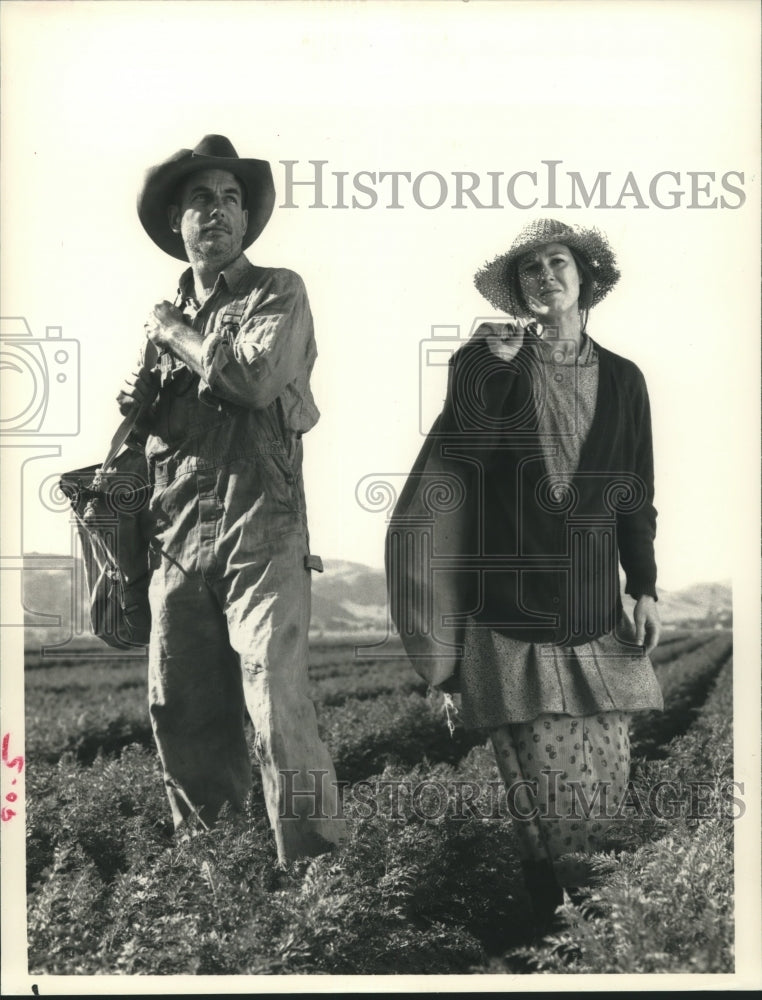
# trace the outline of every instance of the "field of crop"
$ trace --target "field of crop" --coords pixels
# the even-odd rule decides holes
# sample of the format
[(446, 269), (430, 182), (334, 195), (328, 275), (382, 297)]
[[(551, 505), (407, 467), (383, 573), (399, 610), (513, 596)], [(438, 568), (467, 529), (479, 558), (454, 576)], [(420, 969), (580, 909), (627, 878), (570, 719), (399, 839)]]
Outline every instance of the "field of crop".
[[(129, 658), (51, 660), (29, 655), (26, 672), (26, 807), (29, 967), (37, 974), (229, 974), (572, 973), (733, 972), (732, 672), (732, 642), (730, 632), (667, 633), (654, 658), (665, 696), (665, 713), (642, 713), (633, 724), (632, 804), (606, 851), (594, 856), (601, 880), (581, 909), (566, 904), (552, 933), (540, 941), (527, 936), (527, 909), (510, 818), (465, 806), (458, 789), (499, 785), (491, 749), (458, 725), (450, 735), (440, 696), (429, 691), (405, 661), (355, 656), (352, 645), (322, 642), (311, 649), (311, 682), (322, 731), (346, 790), (349, 841), (341, 851), (279, 871), (256, 775), (245, 829), (221, 822), (210, 834), (175, 842), (148, 719), (144, 660)], [(386, 799), (394, 782), (444, 791), (445, 809), (401, 794), (393, 819)], [(654, 788), (667, 792), (652, 809)]]

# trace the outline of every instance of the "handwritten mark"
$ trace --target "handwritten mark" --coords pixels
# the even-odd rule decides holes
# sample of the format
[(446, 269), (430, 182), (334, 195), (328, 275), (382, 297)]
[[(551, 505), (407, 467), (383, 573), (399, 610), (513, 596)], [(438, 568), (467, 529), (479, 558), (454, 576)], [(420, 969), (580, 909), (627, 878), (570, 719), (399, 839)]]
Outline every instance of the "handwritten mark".
[[(2, 762), (8, 769), (16, 769), (18, 774), (22, 772), (24, 764), (24, 760), (23, 756), (17, 756), (9, 760), (10, 754), (9, 755), (10, 734), (6, 733), (3, 737), (2, 742)], [(0, 817), (3, 822), (9, 821), (17, 814), (13, 809), (3, 806), (0, 812)], [(10, 791), (5, 796), (5, 801), (11, 803), (15, 803), (18, 798), (17, 793)], [(11, 784), (15, 785), (18, 779), (14, 778)]]

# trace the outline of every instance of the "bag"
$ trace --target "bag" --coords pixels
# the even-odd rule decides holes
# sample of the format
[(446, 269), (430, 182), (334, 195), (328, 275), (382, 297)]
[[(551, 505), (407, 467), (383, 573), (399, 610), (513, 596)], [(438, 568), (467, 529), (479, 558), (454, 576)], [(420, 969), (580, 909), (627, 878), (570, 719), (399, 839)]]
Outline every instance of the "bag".
[[(385, 562), (390, 614), (412, 666), (430, 685), (449, 693), (457, 691), (464, 647), (466, 620), (481, 603), (481, 578), (486, 569), (483, 548), (483, 463), (489, 446), (499, 439), (500, 416), (506, 389), (505, 373), (516, 371), (504, 363), (515, 358), (515, 350), (505, 355), (500, 337), (496, 337), (492, 323), (482, 323), (468, 341), (450, 358), (444, 407), (429, 432), (390, 516), (386, 537)], [(537, 336), (532, 325), (524, 327), (524, 336)]]
[(90, 619), (93, 633), (113, 648), (126, 649), (148, 645), (151, 621), (148, 593), (149, 576), (148, 541), (145, 523), (150, 491), (147, 463), (144, 453), (130, 450), (114, 456), (135, 421), (128, 418), (117, 433), (106, 461), (100, 466), (93, 466), (63, 474), (60, 481), (60, 490), (71, 500), (81, 544), (90, 605)]
[(476, 534), (478, 506), (474, 506), (474, 487), (467, 463), (447, 455), (451, 447), (460, 452), (457, 435), (445, 430), (451, 422), (451, 404), (448, 397), (445, 409), (435, 422), (411, 470), (390, 518), (386, 533), (385, 564), (390, 614), (412, 666), (428, 684), (450, 692), (458, 690), (460, 663), (463, 653), (465, 618), (474, 601), (475, 571), (463, 566), (464, 559), (478, 551)]

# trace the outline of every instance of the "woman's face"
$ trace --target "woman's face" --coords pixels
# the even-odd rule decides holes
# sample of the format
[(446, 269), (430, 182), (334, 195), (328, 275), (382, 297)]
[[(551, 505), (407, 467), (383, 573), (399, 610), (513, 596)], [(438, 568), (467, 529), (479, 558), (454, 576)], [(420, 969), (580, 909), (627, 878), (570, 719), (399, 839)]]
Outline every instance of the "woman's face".
[(568, 247), (560, 243), (550, 243), (527, 254), (518, 261), (518, 279), (523, 296), (531, 311), (544, 319), (559, 317), (578, 310), (580, 287), (579, 273), (573, 257)]

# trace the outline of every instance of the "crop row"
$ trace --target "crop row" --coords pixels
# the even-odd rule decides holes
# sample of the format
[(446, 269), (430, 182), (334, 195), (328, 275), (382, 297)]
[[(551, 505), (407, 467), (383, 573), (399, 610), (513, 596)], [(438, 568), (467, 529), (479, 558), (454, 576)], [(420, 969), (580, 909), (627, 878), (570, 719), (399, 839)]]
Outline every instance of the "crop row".
[(717, 637), (717, 632), (707, 630), (690, 633), (678, 633), (674, 641), (661, 642), (650, 656), (654, 666), (662, 665), (673, 661), (707, 644)]
[(656, 671), (664, 698), (664, 711), (644, 713), (637, 718), (633, 727), (633, 751), (639, 755), (650, 758), (663, 755), (665, 746), (670, 739), (683, 733), (688, 729), (702, 708), (712, 684), (732, 654), (732, 635), (726, 632), (718, 633), (697, 648), (676, 659), (657, 665)]
[[(258, 786), (250, 800), (248, 829), (241, 833), (223, 824), (210, 835), (179, 844), (172, 843), (156, 757), (150, 751), (134, 746), (112, 761), (101, 758), (85, 769), (71, 757), (32, 769), (29, 779), (30, 966), (33, 972), (83, 973), (313, 973), (362, 974), (527, 971), (601, 972), (728, 971), (728, 924), (728, 824), (713, 820), (643, 823), (635, 830), (641, 842), (619, 855), (602, 857), (609, 871), (593, 899), (603, 915), (586, 921), (567, 906), (565, 929), (539, 945), (514, 948), (525, 936), (527, 900), (519, 877), (511, 820), (420, 816), (403, 796), (396, 820), (390, 819), (378, 792), (373, 799), (381, 807), (369, 816), (348, 799), (349, 841), (340, 854), (295, 866), (283, 877), (274, 873), (274, 855)], [(702, 712), (687, 734), (672, 742), (667, 759), (641, 764), (637, 782), (727, 773), (732, 699), (728, 662)], [(456, 763), (390, 764), (380, 777), (388, 782), (496, 781), (497, 771), (491, 750), (477, 745)]]
[[(30, 967), (34, 972), (82, 973), (335, 973), (339, 974), (464, 972), (486, 957), (484, 942), (498, 933), (514, 941), (526, 917), (512, 834), (507, 823), (444, 818), (431, 822), (411, 813), (407, 798), (394, 821), (381, 808), (372, 816), (348, 800), (349, 841), (338, 855), (293, 865), (288, 873), (279, 877), (258, 788), (252, 796), (248, 829), (235, 831), (223, 822), (210, 834), (177, 844), (170, 837), (155, 759), (138, 747), (126, 750), (117, 761), (100, 758), (87, 769), (68, 758), (37, 771), (30, 786), (29, 913)], [(383, 774), (386, 781), (452, 776), (452, 767), (419, 765), (415, 768), (389, 767)]]
[[(320, 647), (310, 666), (310, 690), (317, 706), (321, 729), (343, 776), (351, 782), (381, 770), (389, 763), (411, 763), (426, 754), (430, 760), (455, 761), (478, 740), (458, 727), (451, 739), (442, 716), (441, 698), (426, 696), (426, 686), (405, 660), (357, 659), (351, 647)], [(57, 762), (64, 753), (74, 753), (79, 761), (90, 764), (98, 754), (112, 755), (135, 743), (151, 748), (153, 742), (147, 708), (146, 667), (144, 660), (109, 660), (72, 666), (55, 665), (26, 675), (26, 751), (29, 762)], [(687, 727), (730, 646), (729, 633), (710, 633), (692, 653), (655, 666), (665, 694), (665, 712), (646, 715), (637, 720), (633, 737), (638, 754), (657, 755), (663, 742)]]

